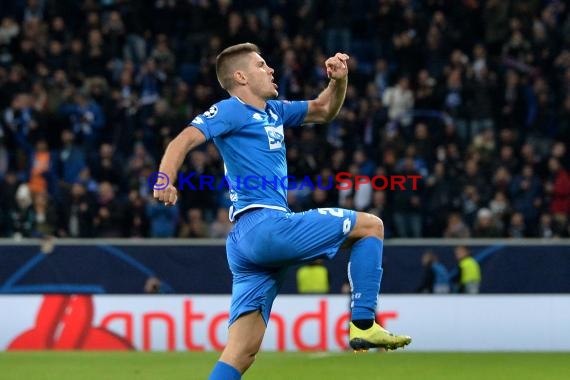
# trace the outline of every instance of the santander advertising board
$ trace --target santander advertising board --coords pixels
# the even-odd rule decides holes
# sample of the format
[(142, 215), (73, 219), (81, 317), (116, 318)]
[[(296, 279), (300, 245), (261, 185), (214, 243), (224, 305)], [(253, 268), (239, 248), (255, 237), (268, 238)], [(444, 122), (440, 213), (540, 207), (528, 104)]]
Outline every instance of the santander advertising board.
[[(40, 301), (38, 307), (29, 311), (34, 315), (33, 322), (23, 328), (7, 345), (8, 350), (48, 349), (113, 350), (164, 350), (171, 351), (180, 350), (189, 351), (222, 350), (226, 342), (229, 296), (202, 296), (192, 297), (170, 296), (101, 296), (79, 295), (45, 295)], [(347, 349), (348, 335), (348, 297), (298, 297), (295, 301), (284, 298), (282, 303), (277, 300), (271, 317), (263, 347), (268, 350), (286, 351), (322, 351)], [(399, 317), (394, 310), (378, 313), (378, 320), (384, 325), (389, 324), (389, 320)]]
[[(202, 351), (221, 350), (226, 342), (229, 296), (175, 295), (0, 295), (0, 350), (120, 350), (161, 351)], [(567, 325), (570, 312), (570, 295), (482, 295), (474, 296), (382, 295), (379, 299), (379, 320), (388, 330), (410, 334), (414, 340), (409, 350), (418, 351), (570, 351), (570, 330)], [(280, 295), (276, 300), (262, 347), (265, 351), (339, 351), (347, 348), (348, 334), (348, 297), (340, 295), (312, 296)], [(524, 329), (520, 326), (533, 326), (533, 329)]]

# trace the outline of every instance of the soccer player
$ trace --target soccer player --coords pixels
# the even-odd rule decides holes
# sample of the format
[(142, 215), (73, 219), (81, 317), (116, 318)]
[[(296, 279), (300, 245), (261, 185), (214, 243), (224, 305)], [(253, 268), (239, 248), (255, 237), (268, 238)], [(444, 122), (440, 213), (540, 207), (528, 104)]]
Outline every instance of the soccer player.
[[(213, 140), (223, 157), (232, 204), (229, 217), (235, 224), (227, 239), (227, 259), (233, 275), (233, 286), (229, 321), (228, 342), (210, 376), (209, 380), (228, 380), (241, 379), (241, 375), (251, 366), (261, 345), (272, 306), (288, 267), (322, 258), (333, 259), (342, 244), (352, 247), (348, 269), (352, 295), (352, 311), (349, 332), (349, 343), (354, 350), (367, 350), (373, 347), (392, 349), (403, 347), (411, 342), (411, 337), (393, 335), (374, 322), (382, 272), (383, 222), (374, 215), (338, 208), (315, 209), (300, 213), (293, 213), (288, 208), (286, 187), (278, 180), (287, 176), (287, 169), (283, 129), (309, 123), (325, 123), (331, 121), (338, 113), (344, 101), (348, 80), (347, 55), (339, 52), (326, 60), (325, 65), (330, 82), (316, 99), (308, 101), (279, 101), (272, 68), (263, 59), (257, 46), (249, 42), (227, 47), (217, 56), (216, 69), (218, 81), (231, 97), (215, 104), (205, 113), (196, 117), (168, 146), (160, 164), (160, 170), (172, 180), (166, 188), (154, 191), (154, 197), (167, 204), (176, 204), (178, 191), (173, 184), (178, 170), (188, 152), (206, 141)], [(247, 176), (258, 178), (257, 187), (253, 181), (246, 186), (239, 182)]]

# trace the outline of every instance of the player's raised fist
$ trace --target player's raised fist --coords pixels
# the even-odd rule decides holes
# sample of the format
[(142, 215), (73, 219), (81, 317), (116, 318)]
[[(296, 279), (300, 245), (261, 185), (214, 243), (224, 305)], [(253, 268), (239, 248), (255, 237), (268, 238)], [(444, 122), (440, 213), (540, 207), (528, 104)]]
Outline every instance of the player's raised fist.
[(346, 77), (348, 73), (348, 67), (347, 62), (350, 57), (346, 54), (342, 53), (337, 53), (332, 57), (328, 58), (325, 62), (327, 72), (327, 76), (332, 79), (341, 79)]
[(154, 189), (153, 194), (154, 198), (168, 206), (172, 206), (176, 204), (177, 200), (177, 189), (171, 184), (166, 187), (167, 188), (161, 189)]

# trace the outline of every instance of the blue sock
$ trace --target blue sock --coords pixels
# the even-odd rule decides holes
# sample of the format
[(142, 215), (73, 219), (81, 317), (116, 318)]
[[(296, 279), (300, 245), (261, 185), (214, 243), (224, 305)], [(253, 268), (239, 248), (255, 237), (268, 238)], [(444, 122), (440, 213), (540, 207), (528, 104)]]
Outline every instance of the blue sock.
[(351, 303), (352, 315), (351, 320), (375, 320), (378, 293), (379, 293), (382, 274), (382, 259), (383, 241), (376, 237), (366, 237), (356, 242), (352, 247), (348, 270), (349, 279), (352, 291), (352, 299)]
[(210, 375), (209, 380), (241, 380), (241, 373), (237, 369), (230, 365), (224, 362), (218, 361)]

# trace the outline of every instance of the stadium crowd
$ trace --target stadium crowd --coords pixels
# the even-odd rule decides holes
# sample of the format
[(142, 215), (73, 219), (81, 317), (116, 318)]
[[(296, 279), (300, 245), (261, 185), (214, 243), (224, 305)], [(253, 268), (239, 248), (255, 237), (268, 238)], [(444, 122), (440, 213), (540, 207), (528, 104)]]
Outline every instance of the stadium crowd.
[[(229, 230), (227, 190), (184, 190), (176, 207), (166, 207), (153, 201), (147, 179), (156, 170), (167, 143), (195, 117), (226, 96), (215, 78), (215, 55), (228, 45), (249, 41), (259, 45), (266, 60), (274, 69), (281, 99), (313, 99), (328, 81), (323, 64), (328, 55), (341, 51), (351, 54), (347, 98), (339, 116), (328, 125), (309, 125), (286, 131), (289, 172), (295, 176), (329, 175), (343, 171), (361, 175), (421, 174), (418, 190), (377, 191), (365, 184), (357, 190), (297, 190), (289, 192), (290, 208), (295, 211), (317, 207), (342, 207), (369, 211), (384, 219), (387, 237), (566, 237), (570, 235), (570, 12), (564, 1), (548, 0), (268, 0), (83, 0), (17, 0), (0, 2), (0, 237), (225, 237)], [(181, 171), (223, 177), (223, 161), (212, 143), (190, 154)]]

